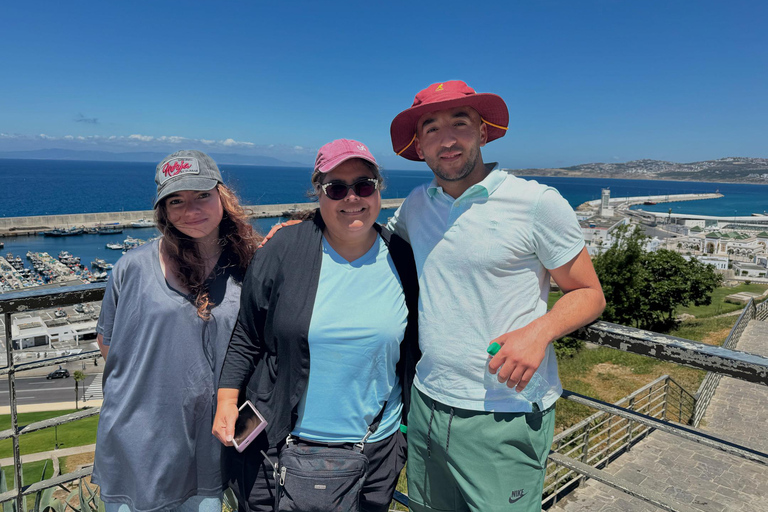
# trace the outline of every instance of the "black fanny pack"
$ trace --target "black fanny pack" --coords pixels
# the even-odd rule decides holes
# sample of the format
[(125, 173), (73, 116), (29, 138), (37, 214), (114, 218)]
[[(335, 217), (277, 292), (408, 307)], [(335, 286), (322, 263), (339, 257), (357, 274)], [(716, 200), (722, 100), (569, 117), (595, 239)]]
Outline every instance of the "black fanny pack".
[(369, 460), (363, 453), (364, 444), (377, 429), (386, 407), (386, 401), (380, 412), (369, 427), (363, 439), (351, 446), (347, 443), (329, 444), (298, 440), (290, 435), (286, 438), (286, 444), (280, 453), (278, 462), (275, 466), (276, 489), (275, 494), (275, 511), (283, 512), (358, 512), (360, 508), (360, 497), (368, 470)]

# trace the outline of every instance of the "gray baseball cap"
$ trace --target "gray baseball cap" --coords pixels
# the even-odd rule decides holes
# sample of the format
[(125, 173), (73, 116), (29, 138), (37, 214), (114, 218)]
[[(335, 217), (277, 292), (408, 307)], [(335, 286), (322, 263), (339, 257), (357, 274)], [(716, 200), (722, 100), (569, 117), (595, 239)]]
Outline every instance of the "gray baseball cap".
[(214, 160), (203, 152), (195, 150), (180, 150), (166, 157), (157, 165), (155, 179), (157, 186), (156, 196), (153, 207), (156, 207), (161, 200), (171, 194), (186, 190), (198, 191), (211, 190), (219, 183), (223, 183), (221, 174)]

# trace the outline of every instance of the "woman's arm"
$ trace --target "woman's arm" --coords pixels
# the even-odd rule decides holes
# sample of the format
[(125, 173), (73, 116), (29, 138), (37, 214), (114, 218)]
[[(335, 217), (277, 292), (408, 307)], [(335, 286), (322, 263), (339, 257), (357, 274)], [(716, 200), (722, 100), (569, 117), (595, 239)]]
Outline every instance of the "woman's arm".
[(222, 368), (217, 397), (217, 405), (212, 432), (224, 445), (231, 446), (235, 422), (238, 415), (238, 400), (240, 391), (246, 384), (254, 371), (255, 363), (261, 356), (261, 342), (259, 333), (263, 331), (263, 321), (266, 315), (265, 310), (269, 302), (269, 287), (264, 283), (265, 276), (268, 272), (269, 264), (259, 257), (260, 249), (251, 262), (243, 283), (238, 317)]
[(106, 361), (109, 350), (109, 346), (104, 344), (103, 339), (103, 335), (98, 333), (97, 338), (97, 343), (101, 354), (106, 363)]
[(234, 434), (234, 428), (238, 413), (238, 403), (239, 390), (230, 388), (219, 388), (217, 398), (217, 409), (213, 424), (212, 434), (217, 438), (226, 446), (232, 446), (232, 441)]

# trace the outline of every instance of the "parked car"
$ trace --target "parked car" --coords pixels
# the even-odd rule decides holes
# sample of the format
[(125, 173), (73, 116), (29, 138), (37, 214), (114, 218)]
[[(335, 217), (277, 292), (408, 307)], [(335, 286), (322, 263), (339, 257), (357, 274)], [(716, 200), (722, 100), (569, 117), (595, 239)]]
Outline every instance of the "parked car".
[(48, 374), (46, 378), (48, 379), (69, 378), (70, 374), (68, 370), (66, 369), (59, 368)]

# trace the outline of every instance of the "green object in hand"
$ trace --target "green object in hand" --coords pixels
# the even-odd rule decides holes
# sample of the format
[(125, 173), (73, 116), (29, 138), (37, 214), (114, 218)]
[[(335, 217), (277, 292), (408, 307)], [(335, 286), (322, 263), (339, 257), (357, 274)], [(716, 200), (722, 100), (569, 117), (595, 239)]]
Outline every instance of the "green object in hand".
[(494, 355), (499, 351), (501, 347), (499, 343), (495, 342), (494, 341), (487, 349), (487, 353), (488, 353), (493, 356)]
[(399, 430), (400, 428), (401, 433), (406, 434), (407, 432), (407, 426), (402, 424), (401, 423)]

